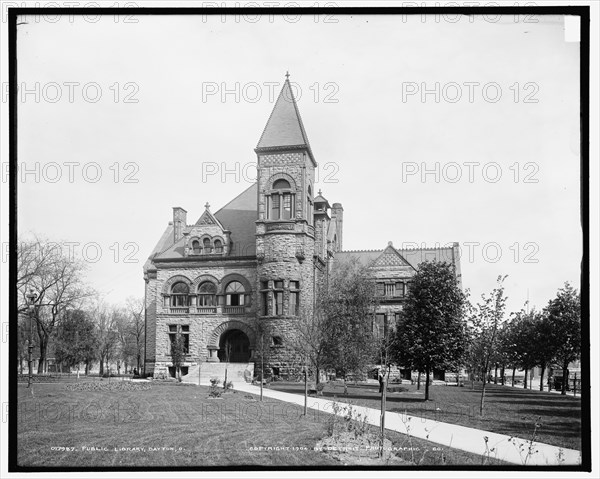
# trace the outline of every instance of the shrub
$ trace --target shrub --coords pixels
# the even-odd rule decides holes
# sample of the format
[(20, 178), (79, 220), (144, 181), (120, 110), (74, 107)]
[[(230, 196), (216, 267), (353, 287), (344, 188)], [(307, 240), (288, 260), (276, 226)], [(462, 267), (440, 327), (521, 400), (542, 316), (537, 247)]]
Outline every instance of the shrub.
[(228, 381), (227, 384), (224, 380), (223, 382), (223, 389), (226, 391), (234, 388), (232, 381)]
[(211, 398), (220, 398), (223, 393), (223, 391), (220, 387), (215, 384), (211, 384), (211, 385), (208, 389), (208, 397)]

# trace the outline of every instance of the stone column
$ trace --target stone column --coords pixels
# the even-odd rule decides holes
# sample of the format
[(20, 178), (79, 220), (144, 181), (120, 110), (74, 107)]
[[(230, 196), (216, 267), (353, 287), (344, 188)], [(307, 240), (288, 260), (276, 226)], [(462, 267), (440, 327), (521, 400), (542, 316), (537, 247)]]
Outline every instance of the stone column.
[(217, 354), (218, 352), (218, 348), (210, 347), (209, 345), (209, 356), (207, 360), (207, 362), (220, 362), (220, 361)]

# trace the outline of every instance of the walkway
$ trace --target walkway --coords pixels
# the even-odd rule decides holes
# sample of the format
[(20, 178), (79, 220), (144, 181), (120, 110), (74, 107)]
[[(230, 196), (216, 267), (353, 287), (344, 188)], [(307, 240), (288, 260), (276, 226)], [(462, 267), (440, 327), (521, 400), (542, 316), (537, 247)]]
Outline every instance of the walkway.
[[(445, 423), (423, 418), (396, 413), (387, 411), (385, 420), (387, 429), (406, 434), (448, 447), (495, 458), (512, 464), (523, 465), (578, 465), (582, 459), (580, 451), (539, 443), (534, 443), (530, 451), (530, 445), (527, 440), (453, 424)], [(298, 405), (304, 407), (304, 396), (263, 388), (263, 396)], [(333, 401), (321, 398), (309, 397), (307, 403), (309, 408), (333, 414)], [(353, 406), (354, 410), (361, 414), (366, 415), (368, 423), (376, 426), (380, 426), (380, 410), (358, 406)], [(234, 386), (237, 390), (260, 395), (260, 387), (245, 383), (238, 383)], [(337, 402), (343, 406), (338, 414), (343, 416), (346, 412), (345, 404)]]

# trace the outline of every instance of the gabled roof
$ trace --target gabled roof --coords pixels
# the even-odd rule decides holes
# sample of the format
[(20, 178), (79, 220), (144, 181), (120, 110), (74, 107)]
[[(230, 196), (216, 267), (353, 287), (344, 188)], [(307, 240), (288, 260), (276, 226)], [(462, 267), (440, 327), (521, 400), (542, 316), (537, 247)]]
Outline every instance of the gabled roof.
[(143, 270), (145, 274), (152, 265), (151, 260), (154, 255), (160, 253), (164, 251), (173, 243), (174, 237), (174, 227), (171, 221), (157, 243), (144, 265)]
[(342, 262), (349, 261), (355, 259), (363, 266), (376, 266), (377, 262), (385, 262), (385, 256), (388, 255), (397, 254), (398, 258), (404, 261), (415, 269), (418, 269), (419, 265), (426, 261), (432, 261), (436, 260), (444, 263), (444, 261), (457, 266), (457, 274), (460, 274), (459, 258), (455, 255), (452, 247), (412, 249), (407, 249), (403, 250), (393, 248), (390, 244), (383, 250), (342, 251), (335, 254), (335, 260)]
[(252, 256), (256, 254), (256, 220), (258, 219), (257, 204), (258, 185), (255, 183), (215, 213), (214, 216), (223, 226), (227, 230), (231, 231), (231, 240), (233, 243), (233, 248), (230, 253), (230, 256)]
[(411, 265), (390, 243), (385, 249), (381, 255), (373, 262), (373, 266), (377, 267), (380, 266), (410, 266), (416, 270), (415, 266)]
[(209, 225), (218, 225), (221, 229), (226, 230), (216, 217), (212, 214), (208, 208), (208, 203), (205, 210), (195, 224), (196, 226)]
[[(219, 210), (213, 214), (206, 210), (195, 224), (201, 225), (203, 220), (213, 220), (225, 230), (232, 232), (230, 237), (234, 247), (230, 251), (229, 256), (254, 256), (256, 252), (256, 242), (255, 238), (256, 228), (255, 222), (258, 218), (257, 209), (257, 184), (255, 183)], [(169, 224), (167, 229), (154, 249), (144, 267), (144, 273), (151, 264), (151, 259), (155, 257), (162, 260), (169, 259), (176, 259), (185, 257), (184, 251), (185, 237), (180, 238), (175, 244), (174, 239), (173, 225)], [(186, 226), (183, 231), (189, 231), (192, 227)]]
[(286, 79), (259, 141), (256, 150), (266, 149), (287, 148), (294, 147), (307, 149), (313, 162), (315, 161), (310, 146), (308, 139), (292, 89), (290, 85), (289, 79)]

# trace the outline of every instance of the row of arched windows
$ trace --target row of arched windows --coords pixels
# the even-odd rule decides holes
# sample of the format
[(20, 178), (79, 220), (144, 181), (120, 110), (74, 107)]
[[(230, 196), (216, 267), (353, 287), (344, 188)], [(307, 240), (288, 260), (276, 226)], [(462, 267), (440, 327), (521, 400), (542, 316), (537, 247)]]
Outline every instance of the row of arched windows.
[[(191, 290), (189, 285), (182, 281), (178, 281), (171, 286), (170, 293), (170, 302), (169, 306), (173, 308), (183, 308), (191, 306), (203, 307), (208, 308), (217, 306), (217, 287), (212, 281), (206, 281), (199, 284), (196, 290)], [(241, 282), (235, 280), (228, 283), (225, 289), (225, 306), (244, 306), (246, 290)]]
[(201, 244), (200, 240), (196, 239), (192, 240), (191, 245), (192, 251), (191, 249), (192, 254), (223, 254), (223, 243), (220, 239), (216, 239), (212, 241), (208, 238), (204, 238)]

